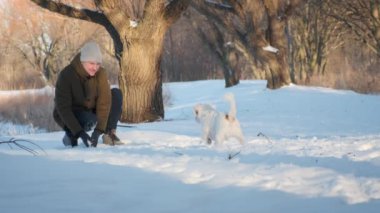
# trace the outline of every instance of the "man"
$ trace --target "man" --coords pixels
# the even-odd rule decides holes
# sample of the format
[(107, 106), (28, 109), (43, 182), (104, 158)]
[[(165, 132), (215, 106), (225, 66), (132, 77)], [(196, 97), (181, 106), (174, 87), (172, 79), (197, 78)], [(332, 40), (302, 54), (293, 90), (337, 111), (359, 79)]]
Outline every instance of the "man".
[[(121, 144), (120, 140), (116, 135), (116, 131), (117, 123), (121, 116), (122, 98), (120, 90), (116, 88), (110, 89), (106, 71), (101, 67), (102, 59), (102, 55), (99, 47), (95, 42), (90, 41), (83, 46), (79, 54), (75, 56), (71, 63), (61, 71), (56, 82), (55, 95), (55, 106), (53, 114), (55, 121), (64, 129), (65, 133), (63, 140), (64, 145), (73, 147), (78, 145), (78, 139), (79, 137), (88, 148), (90, 141), (92, 147), (97, 147), (99, 136), (103, 133), (103, 143), (110, 145)], [(95, 126), (90, 138), (86, 132), (91, 130)]]

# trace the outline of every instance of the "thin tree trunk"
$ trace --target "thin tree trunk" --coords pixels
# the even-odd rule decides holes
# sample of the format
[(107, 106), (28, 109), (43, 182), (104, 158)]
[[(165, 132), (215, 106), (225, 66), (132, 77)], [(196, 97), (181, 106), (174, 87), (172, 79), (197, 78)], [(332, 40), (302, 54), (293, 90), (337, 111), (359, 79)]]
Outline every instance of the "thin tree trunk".
[(237, 71), (237, 63), (235, 60), (233, 65), (232, 61), (233, 62), (230, 58), (229, 60), (229, 55), (231, 52), (231, 50), (224, 50), (223, 52), (223, 56), (221, 56), (223, 59), (223, 66), (222, 66), (224, 74), (225, 82), (225, 86), (226, 88), (234, 86), (238, 84), (239, 84), (240, 75), (238, 74), (241, 73)]

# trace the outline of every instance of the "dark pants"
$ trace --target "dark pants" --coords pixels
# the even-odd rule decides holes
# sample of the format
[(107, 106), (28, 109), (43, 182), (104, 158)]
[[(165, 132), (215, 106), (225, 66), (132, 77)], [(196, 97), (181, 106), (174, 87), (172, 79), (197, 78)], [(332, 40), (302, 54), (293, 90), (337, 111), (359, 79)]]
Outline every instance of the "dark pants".
[[(121, 116), (122, 108), (122, 94), (119, 88), (114, 88), (112, 89), (111, 90), (112, 98), (111, 107), (108, 119), (106, 130), (106, 132), (108, 132), (113, 129), (117, 129), (117, 123), (119, 120)], [(97, 122), (96, 114), (91, 111), (87, 111), (82, 110), (78, 111), (74, 111), (74, 115), (75, 115), (84, 131), (89, 131), (93, 128), (94, 128)], [(64, 128), (65, 132), (70, 136), (72, 136), (72, 135), (68, 129), (69, 128)]]

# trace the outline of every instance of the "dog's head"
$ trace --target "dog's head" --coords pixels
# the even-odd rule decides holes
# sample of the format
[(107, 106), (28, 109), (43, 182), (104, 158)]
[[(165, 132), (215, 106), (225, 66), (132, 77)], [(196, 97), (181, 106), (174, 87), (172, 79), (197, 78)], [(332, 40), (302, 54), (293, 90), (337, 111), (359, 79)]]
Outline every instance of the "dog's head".
[(195, 120), (199, 123), (203, 113), (203, 108), (201, 104), (198, 104), (193, 107), (194, 117), (195, 115)]
[(205, 104), (198, 104), (194, 106), (193, 110), (195, 117), (196, 121), (200, 123), (209, 117), (210, 114), (215, 110), (211, 105)]

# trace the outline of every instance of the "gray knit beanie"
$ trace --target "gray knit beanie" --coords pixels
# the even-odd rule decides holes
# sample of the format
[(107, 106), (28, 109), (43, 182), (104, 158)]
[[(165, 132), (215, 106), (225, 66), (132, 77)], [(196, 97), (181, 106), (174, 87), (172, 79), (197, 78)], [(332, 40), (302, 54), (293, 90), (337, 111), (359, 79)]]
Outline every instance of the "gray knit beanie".
[(93, 62), (102, 63), (102, 55), (99, 47), (97, 43), (93, 41), (89, 41), (81, 48), (80, 61), (83, 62)]

